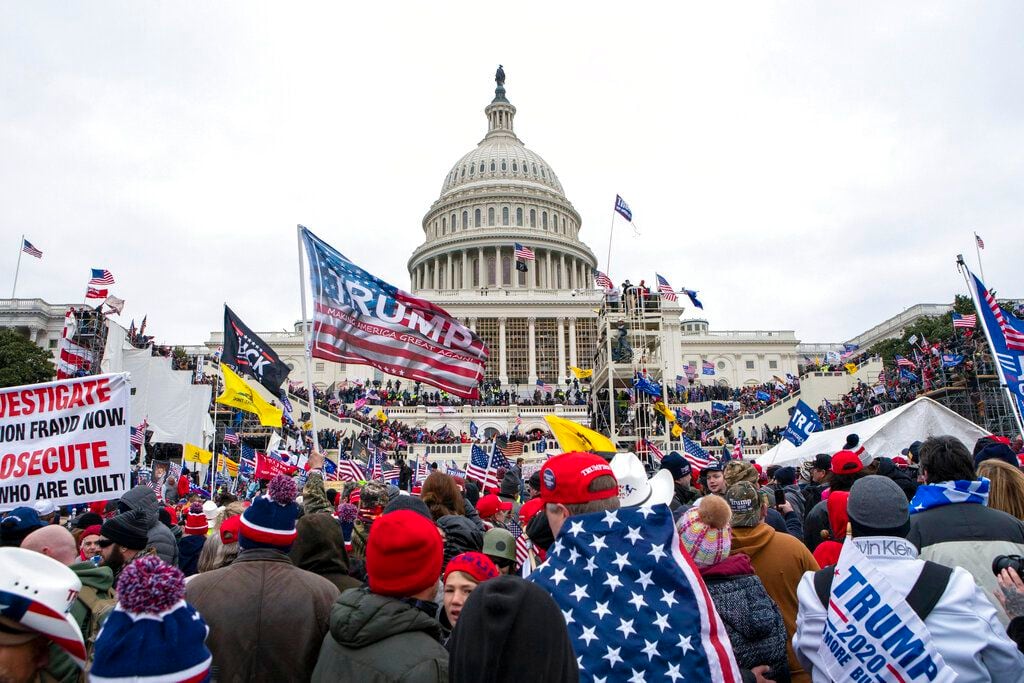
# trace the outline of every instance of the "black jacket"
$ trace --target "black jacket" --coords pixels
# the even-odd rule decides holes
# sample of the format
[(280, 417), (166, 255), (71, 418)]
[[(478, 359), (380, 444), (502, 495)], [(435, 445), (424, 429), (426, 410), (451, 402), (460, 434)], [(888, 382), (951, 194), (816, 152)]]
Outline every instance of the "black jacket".
[(909, 501), (913, 498), (918, 486), (917, 482), (910, 477), (906, 472), (897, 468), (890, 458), (883, 457), (879, 458), (877, 474), (892, 479), (901, 489)]
[(206, 536), (194, 535), (185, 535), (178, 543), (179, 557), (178, 566), (185, 576), (192, 576), (198, 572), (197, 566), (198, 560), (206, 540)]

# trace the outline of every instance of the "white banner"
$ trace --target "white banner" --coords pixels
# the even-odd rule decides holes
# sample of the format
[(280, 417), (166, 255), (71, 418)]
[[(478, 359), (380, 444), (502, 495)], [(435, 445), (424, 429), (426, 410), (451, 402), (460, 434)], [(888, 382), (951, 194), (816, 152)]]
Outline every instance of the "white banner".
[(827, 609), (827, 619), (823, 639), (818, 651), (832, 680), (855, 681), (883, 681), (895, 683), (949, 683), (956, 679), (956, 673), (948, 666), (933, 645), (926, 625), (859, 548), (856, 541), (848, 539), (844, 544), (836, 567)]
[(0, 389), (0, 512), (31, 504), (40, 499), (50, 500), (59, 505), (117, 498), (129, 489), (130, 438), (129, 393), (128, 374), (121, 373), (86, 377), (33, 385)]

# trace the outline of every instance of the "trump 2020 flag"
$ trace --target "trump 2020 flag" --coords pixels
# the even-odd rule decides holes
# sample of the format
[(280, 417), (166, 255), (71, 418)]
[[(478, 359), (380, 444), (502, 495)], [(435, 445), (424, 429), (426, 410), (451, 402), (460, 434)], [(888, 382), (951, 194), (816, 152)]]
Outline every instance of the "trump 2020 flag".
[(577, 657), (581, 681), (669, 681), (739, 683), (741, 675), (725, 628), (692, 560), (680, 550), (679, 539), (669, 507), (660, 505), (571, 516), (564, 524), (546, 562), (528, 577), (551, 593), (562, 612)]
[(1008, 391), (1014, 398), (1020, 411), (1024, 411), (1024, 322), (1002, 308), (984, 283), (968, 269), (968, 278), (971, 294), (978, 316), (978, 321), (989, 343), (990, 348), (995, 359), (999, 376)]
[(389, 374), (425, 383), (463, 398), (477, 398), (489, 350), (480, 338), (442, 308), (399, 289), (362, 269), (304, 227), (300, 229), (307, 251), (314, 308), (312, 336), (310, 340), (312, 356), (334, 362), (369, 365)]
[(822, 424), (816, 412), (802, 400), (798, 400), (790, 421), (783, 435), (787, 440), (800, 447), (812, 432), (822, 429)]

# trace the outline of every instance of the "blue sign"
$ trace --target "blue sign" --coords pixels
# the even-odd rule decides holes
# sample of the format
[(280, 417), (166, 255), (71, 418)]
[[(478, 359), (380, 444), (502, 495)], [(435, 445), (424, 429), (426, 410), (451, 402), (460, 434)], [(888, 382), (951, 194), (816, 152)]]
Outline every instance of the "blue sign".
[(798, 400), (790, 421), (783, 435), (787, 440), (800, 447), (812, 432), (822, 429), (822, 424), (816, 412), (802, 400)]

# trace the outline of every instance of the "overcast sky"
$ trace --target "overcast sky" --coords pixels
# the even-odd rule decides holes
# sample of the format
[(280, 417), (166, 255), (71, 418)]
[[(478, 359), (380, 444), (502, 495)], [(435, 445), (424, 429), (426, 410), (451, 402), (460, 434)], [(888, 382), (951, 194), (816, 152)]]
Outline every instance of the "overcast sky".
[(43, 260), (23, 259), (17, 295), (80, 303), (90, 267), (108, 268), (118, 280), (112, 291), (128, 301), (122, 322), (149, 314), (149, 329), (161, 343), (199, 343), (222, 325), (222, 301), (257, 330), (290, 328), (299, 315), (295, 224), (303, 223), (366, 269), (408, 289), (407, 258), (423, 238), (421, 222), (451, 166), (483, 137), (496, 64), (504, 64), (519, 137), (552, 165), (583, 220), (582, 236), (605, 266), (612, 201), (618, 192), (631, 204), (641, 237), (622, 227), (615, 234), (611, 274), (616, 281), (666, 275), (674, 286), (698, 289), (714, 329), (791, 329), (808, 342), (845, 340), (916, 302), (945, 302), (966, 289), (953, 264), (958, 252), (975, 265), (973, 230), (984, 238), (983, 262), (989, 285), (1008, 295), (1024, 296), (1022, 205), (1024, 201), (1024, 3), (750, 3), (719, 8), (715, 3), (365, 3), (49, 2), (25, 0), (0, 4), (0, 272), (9, 293), (21, 232), (45, 253)]

